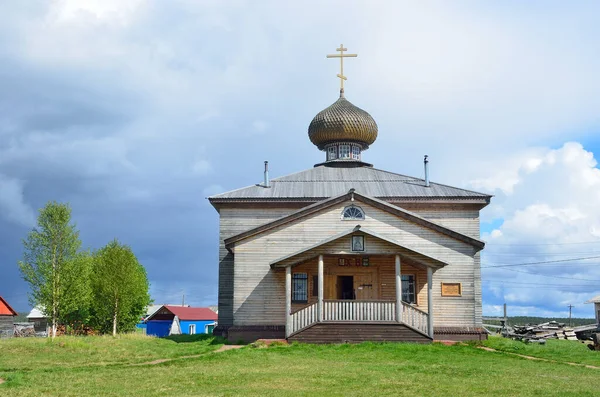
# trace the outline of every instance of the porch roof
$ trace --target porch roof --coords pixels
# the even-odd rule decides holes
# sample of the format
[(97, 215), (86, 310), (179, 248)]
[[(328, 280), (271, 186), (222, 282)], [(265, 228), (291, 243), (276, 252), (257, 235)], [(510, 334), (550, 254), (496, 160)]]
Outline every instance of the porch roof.
[[(360, 235), (358, 234), (368, 235), (390, 244), (398, 249), (397, 253), (412, 260), (418, 265), (438, 269), (450, 264), (449, 263), (433, 257), (417, 250), (408, 248), (396, 241), (378, 233), (368, 230), (358, 225), (353, 228), (323, 240), (313, 245), (291, 254), (280, 258), (274, 261), (269, 264), (271, 268), (282, 268), (290, 266), (294, 266), (315, 258), (320, 254), (342, 254), (338, 252), (328, 252), (327, 249), (319, 250), (328, 244), (347, 236), (352, 235)], [(367, 253), (369, 254), (360, 253), (364, 255), (378, 255), (375, 253)]]

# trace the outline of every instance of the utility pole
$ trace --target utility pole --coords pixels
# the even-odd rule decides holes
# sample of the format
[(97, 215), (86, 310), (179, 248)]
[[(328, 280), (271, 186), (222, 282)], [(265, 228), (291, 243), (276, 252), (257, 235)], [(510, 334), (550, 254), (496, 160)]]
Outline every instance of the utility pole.
[(573, 305), (569, 304), (571, 305), (568, 305), (569, 309), (569, 325), (571, 328), (572, 324), (572, 311)]
[(184, 307), (185, 301), (185, 295), (186, 294), (182, 293), (182, 307)]

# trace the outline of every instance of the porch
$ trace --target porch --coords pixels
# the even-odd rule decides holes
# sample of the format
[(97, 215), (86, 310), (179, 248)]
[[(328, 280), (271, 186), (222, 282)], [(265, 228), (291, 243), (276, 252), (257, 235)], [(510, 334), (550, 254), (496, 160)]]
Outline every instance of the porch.
[[(426, 282), (416, 283), (415, 276), (405, 277), (407, 281), (412, 280), (412, 292), (405, 283), (403, 292), (402, 270), (403, 260), (400, 254), (391, 255), (387, 254), (373, 255), (366, 259), (356, 255), (352, 257), (320, 254), (317, 258), (315, 272), (311, 274), (311, 262), (286, 265), (286, 329), (285, 336), (290, 340), (301, 340), (313, 342), (321, 342), (375, 340), (400, 340), (422, 342), (430, 342), (433, 338), (433, 306), (431, 290), (434, 267), (412, 260), (404, 266), (409, 269), (408, 274), (414, 274), (416, 265), (426, 272)], [(305, 284), (299, 290), (306, 304), (298, 304), (298, 281), (305, 280)], [(426, 311), (418, 307), (418, 294), (427, 301)], [(348, 260), (359, 264), (351, 266), (344, 266), (343, 262)], [(313, 292), (314, 297), (308, 298), (309, 283)], [(386, 263), (394, 267), (392, 272), (387, 271)], [(341, 265), (336, 265), (333, 261), (339, 261)]]

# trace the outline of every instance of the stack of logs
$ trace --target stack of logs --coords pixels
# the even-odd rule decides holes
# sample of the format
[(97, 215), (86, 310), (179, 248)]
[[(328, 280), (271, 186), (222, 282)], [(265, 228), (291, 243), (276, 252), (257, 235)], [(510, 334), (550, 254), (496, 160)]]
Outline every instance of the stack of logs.
[(16, 337), (34, 337), (37, 335), (36, 334), (33, 323), (15, 323), (14, 326), (14, 331), (13, 336)]

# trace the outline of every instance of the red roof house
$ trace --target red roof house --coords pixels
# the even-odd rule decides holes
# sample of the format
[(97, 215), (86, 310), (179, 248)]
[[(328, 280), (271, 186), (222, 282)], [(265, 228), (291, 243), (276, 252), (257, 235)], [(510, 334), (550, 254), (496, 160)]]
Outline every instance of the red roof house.
[(0, 296), (0, 316), (16, 316), (18, 315), (16, 311), (8, 304), (5, 299)]
[(17, 316), (17, 312), (11, 307), (5, 299), (0, 296), (0, 337), (12, 336), (14, 327), (13, 318)]
[(201, 307), (190, 307), (171, 305), (164, 305), (148, 317), (145, 321), (147, 325), (146, 331), (148, 335), (152, 335), (161, 337), (173, 334), (211, 334), (219, 315), (209, 308)]

